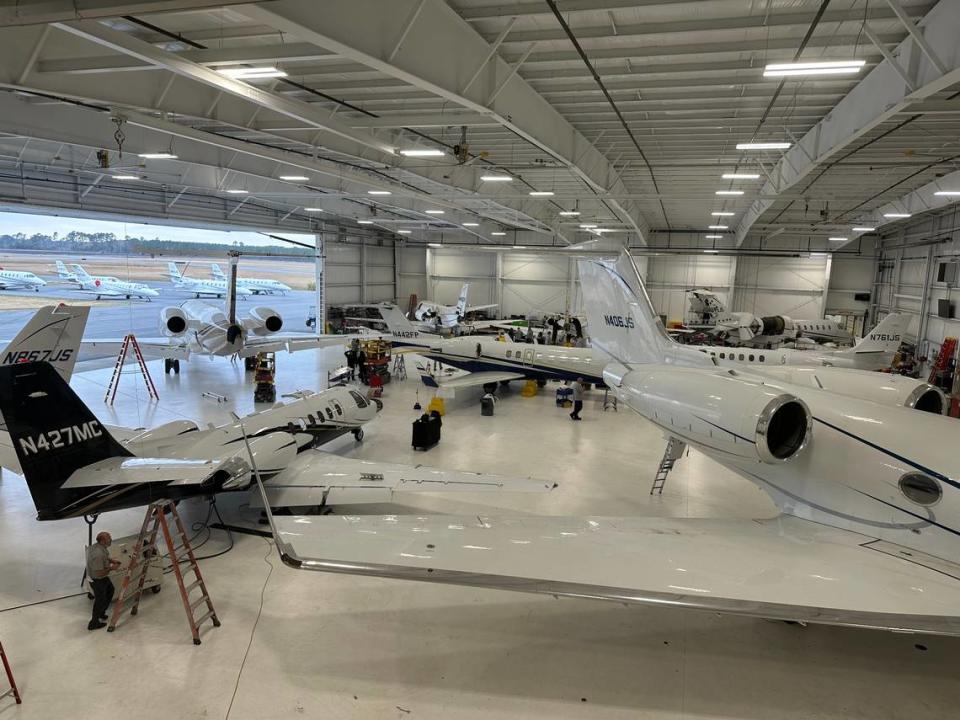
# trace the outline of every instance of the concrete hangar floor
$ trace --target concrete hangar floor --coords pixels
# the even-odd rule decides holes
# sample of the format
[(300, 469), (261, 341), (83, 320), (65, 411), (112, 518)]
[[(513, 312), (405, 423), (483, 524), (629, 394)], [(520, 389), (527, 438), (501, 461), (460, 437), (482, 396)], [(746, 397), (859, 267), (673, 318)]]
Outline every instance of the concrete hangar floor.
[[(223, 626), (204, 630), (202, 646), (194, 647), (172, 580), (159, 595), (146, 595), (139, 614), (112, 633), (86, 631), (90, 601), (78, 592), (86, 530), (82, 521), (39, 523), (21, 477), (5, 472), (0, 481), (0, 634), (25, 699), (24, 705), (0, 704), (0, 718), (234, 718), (746, 718), (942, 718), (955, 716), (960, 700), (960, 640), (816, 626), (805, 627), (738, 617), (347, 576), (301, 573), (282, 567), (270, 543), (262, 537), (234, 533), (232, 551), (200, 563)], [(429, 396), (412, 373), (408, 381), (387, 385), (384, 409), (359, 444), (347, 435), (328, 449), (353, 456), (461, 469), (528, 474), (562, 483), (549, 495), (496, 495), (418, 496), (415, 506), (426, 512), (764, 517), (775, 510), (760, 491), (694, 452), (679, 462), (661, 497), (647, 494), (664, 445), (658, 432), (633, 413), (602, 411), (599, 392), (587, 397), (583, 423), (573, 423), (554, 403), (552, 384), (530, 399), (508, 390), (492, 418), (479, 416), (478, 391), (461, 392), (448, 402), (442, 442), (428, 453), (413, 453), (409, 444), (416, 392), (423, 403)], [(147, 426), (179, 418), (216, 422), (253, 409), (251, 378), (226, 359), (195, 359), (177, 376), (164, 377), (160, 363), (150, 363), (162, 399), (151, 405), (136, 376), (125, 377), (114, 409), (102, 404), (109, 369), (81, 370), (72, 384), (104, 422)], [(340, 349), (278, 356), (279, 391), (324, 385), (327, 369), (340, 363)], [(97, 526), (119, 537), (139, 530), (141, 510), (103, 516)], [(219, 502), (226, 522), (251, 522), (254, 516), (237, 496)], [(197, 554), (212, 555), (228, 546), (225, 533), (215, 530)], [(206, 505), (183, 503), (185, 522), (203, 521)], [(227, 396), (226, 404), (200, 397), (203, 390)], [(363, 509), (367, 512), (412, 511), (393, 506)]]

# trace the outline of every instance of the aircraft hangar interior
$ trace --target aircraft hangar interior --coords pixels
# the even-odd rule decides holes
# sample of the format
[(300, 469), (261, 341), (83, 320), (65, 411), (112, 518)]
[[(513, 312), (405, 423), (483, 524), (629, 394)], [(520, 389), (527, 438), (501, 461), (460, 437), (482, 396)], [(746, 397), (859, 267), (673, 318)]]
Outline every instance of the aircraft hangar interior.
[(958, 346), (960, 253), (960, 0), (0, 0), (0, 719), (308, 718), (881, 720), (955, 717), (960, 700), (960, 455)]

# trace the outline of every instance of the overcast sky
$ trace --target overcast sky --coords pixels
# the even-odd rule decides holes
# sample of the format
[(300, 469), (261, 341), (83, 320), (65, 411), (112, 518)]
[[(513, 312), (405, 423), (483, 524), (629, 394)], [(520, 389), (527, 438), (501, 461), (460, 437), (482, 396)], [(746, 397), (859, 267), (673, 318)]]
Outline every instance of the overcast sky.
[[(227, 232), (184, 228), (161, 225), (154, 225), (63, 217), (0, 212), (0, 234), (14, 235), (21, 232), (28, 236), (37, 233), (52, 235), (55, 231), (62, 236), (74, 231), (91, 233), (98, 232), (110, 232), (119, 237), (128, 236), (177, 241), (205, 242), (219, 244), (231, 244), (236, 241), (256, 245), (290, 246), (255, 232), (245, 231)], [(313, 235), (286, 233), (271, 233), (276, 235), (293, 239), (312, 245), (314, 240)]]

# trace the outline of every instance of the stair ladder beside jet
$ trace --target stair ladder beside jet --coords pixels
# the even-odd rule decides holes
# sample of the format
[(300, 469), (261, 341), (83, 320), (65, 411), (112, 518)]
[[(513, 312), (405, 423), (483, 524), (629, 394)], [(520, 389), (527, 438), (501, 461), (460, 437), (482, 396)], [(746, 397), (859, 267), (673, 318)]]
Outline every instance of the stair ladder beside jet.
[(669, 473), (674, 467), (676, 461), (681, 458), (687, 445), (684, 442), (671, 437), (667, 442), (664, 454), (661, 461), (650, 490), (650, 495), (656, 494), (661, 495)]
[[(199, 627), (209, 619), (215, 628), (221, 625), (207, 590), (189, 540), (174, 503), (168, 500), (160, 500), (148, 506), (136, 546), (140, 551), (132, 553), (108, 626), (108, 633), (115, 630), (127, 602), (132, 600), (130, 615), (137, 615), (149, 563), (149, 553), (155, 549), (158, 532), (162, 532), (168, 551), (195, 646), (200, 644)], [(189, 585), (185, 585), (185, 576), (192, 573), (194, 579)], [(195, 590), (200, 591), (191, 598), (191, 593)], [(187, 564), (186, 569), (181, 568), (181, 564)], [(197, 611), (204, 614), (197, 617)]]
[(114, 370), (104, 398), (105, 403), (112, 406), (118, 390), (120, 379), (125, 372), (123, 368), (128, 354), (132, 350), (139, 366), (139, 373), (143, 376), (149, 396), (155, 400), (159, 400), (159, 396), (136, 338), (133, 334), (129, 334), (124, 337)]
[(0, 645), (0, 656), (8, 681), (10, 688), (6, 691), (0, 694), (0, 700), (9, 696), (13, 696), (17, 704), (21, 704), (22, 700), (15, 682), (11, 667), (7, 656), (1, 642)]
[(393, 366), (391, 373), (394, 380), (401, 381), (406, 380), (407, 376), (405, 365), (405, 355), (399, 352), (394, 358)]

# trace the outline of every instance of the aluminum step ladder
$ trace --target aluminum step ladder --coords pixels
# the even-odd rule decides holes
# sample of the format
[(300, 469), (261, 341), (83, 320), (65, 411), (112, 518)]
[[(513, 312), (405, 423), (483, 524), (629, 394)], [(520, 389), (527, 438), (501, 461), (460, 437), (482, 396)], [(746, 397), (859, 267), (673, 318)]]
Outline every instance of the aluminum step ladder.
[(399, 381), (403, 381), (407, 379), (407, 374), (405, 366), (405, 356), (401, 352), (395, 355), (391, 374), (394, 380)]
[(661, 495), (669, 473), (674, 467), (676, 461), (681, 458), (686, 448), (686, 444), (678, 439), (671, 437), (667, 442), (664, 454), (662, 458), (650, 490), (650, 495), (656, 494)]
[(159, 400), (159, 396), (136, 338), (133, 334), (129, 334), (124, 337), (111, 379), (104, 398), (104, 402), (112, 406), (118, 390), (120, 380), (125, 371), (123, 370), (126, 358), (131, 349), (139, 366), (138, 370), (144, 379), (148, 393), (153, 400)]
[(10, 688), (6, 691), (0, 694), (0, 700), (10, 696), (14, 697), (16, 704), (22, 704), (22, 699), (17, 688), (8, 658), (1, 643), (0, 644), (0, 656), (8, 681)]
[[(141, 550), (132, 553), (107, 629), (109, 633), (115, 630), (127, 603), (131, 601), (130, 616), (137, 615), (151, 554), (155, 552), (158, 533), (162, 533), (169, 555), (195, 646), (200, 644), (199, 627), (209, 619), (215, 628), (221, 625), (200, 572), (199, 566), (180, 517), (173, 502), (168, 500), (162, 500), (150, 504), (147, 509), (136, 546)], [(185, 585), (185, 579), (192, 572), (193, 580), (189, 585)], [(181, 564), (188, 566), (181, 570)], [(203, 613), (197, 618), (197, 612)], [(198, 592), (191, 596), (192, 591)]]

